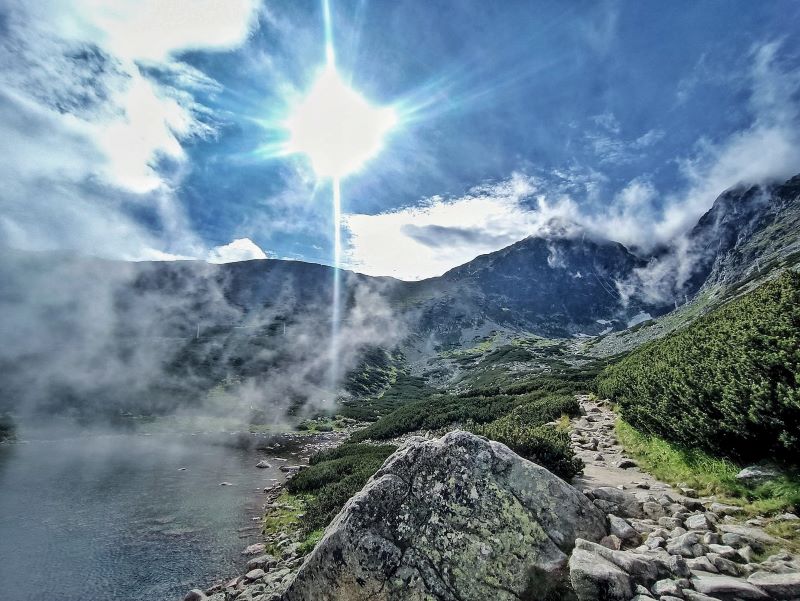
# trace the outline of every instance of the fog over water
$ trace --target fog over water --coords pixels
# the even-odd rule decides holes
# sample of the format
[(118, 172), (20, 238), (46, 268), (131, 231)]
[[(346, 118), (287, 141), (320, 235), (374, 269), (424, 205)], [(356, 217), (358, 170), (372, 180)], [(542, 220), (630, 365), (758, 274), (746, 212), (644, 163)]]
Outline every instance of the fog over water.
[(210, 586), (215, 579), (233, 576), (241, 571), (243, 565), (242, 548), (258, 540), (258, 529), (239, 530), (259, 525), (264, 487), (284, 478), (277, 461), (268, 470), (254, 467), (259, 460), (282, 454), (291, 461), (298, 449), (283, 447), (275, 452), (221, 443), (232, 434), (196, 435), (90, 434), (33, 439), (21, 433), (29, 442), (0, 446), (0, 581), (4, 601), (107, 601), (113, 599), (158, 601), (181, 598), (189, 588)]

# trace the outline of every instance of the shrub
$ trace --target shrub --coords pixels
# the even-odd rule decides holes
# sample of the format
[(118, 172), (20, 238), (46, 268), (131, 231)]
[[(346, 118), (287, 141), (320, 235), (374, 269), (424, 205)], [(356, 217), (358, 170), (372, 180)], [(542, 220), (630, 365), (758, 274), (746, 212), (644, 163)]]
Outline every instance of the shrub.
[(781, 276), (703, 317), (686, 329), (644, 346), (603, 372), (598, 381), (599, 392), (617, 401), (625, 419), (636, 428), (689, 448), (699, 448), (715, 454), (745, 461), (780, 458), (795, 465), (800, 459), (800, 389), (800, 274), (785, 271)]
[(570, 437), (568, 433), (549, 426), (542, 426), (532, 427), (523, 425), (514, 419), (513, 414), (482, 426), (476, 426), (473, 431), (490, 439), (503, 443), (520, 455), (546, 468), (563, 479), (568, 480), (581, 472), (583, 468), (583, 462), (575, 456), (570, 443)]
[(371, 476), (379, 469), (387, 457), (397, 449), (393, 446), (387, 445), (344, 444), (332, 450), (316, 454), (311, 458), (309, 467), (299, 473), (286, 484), (289, 493), (308, 495), (309, 497), (302, 523), (304, 531), (309, 532), (325, 527), (341, 509), (349, 498), (360, 490)]

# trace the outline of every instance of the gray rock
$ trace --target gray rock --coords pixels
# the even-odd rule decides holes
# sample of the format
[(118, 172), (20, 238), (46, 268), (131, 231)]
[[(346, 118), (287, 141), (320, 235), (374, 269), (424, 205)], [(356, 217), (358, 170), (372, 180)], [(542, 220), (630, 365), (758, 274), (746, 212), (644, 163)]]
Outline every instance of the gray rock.
[(610, 549), (617, 550), (621, 549), (622, 545), (621, 539), (617, 536), (612, 534), (604, 537), (600, 540), (599, 544)]
[(639, 503), (631, 493), (612, 487), (599, 487), (591, 491), (596, 501), (602, 501), (606, 506), (611, 508), (607, 512), (627, 518), (638, 518), (642, 517), (642, 511)]
[(610, 528), (610, 532), (620, 538), (619, 539), (624, 541), (634, 539), (639, 539), (639, 533), (624, 519), (610, 513), (608, 516)]
[(732, 560), (738, 557), (738, 553), (733, 547), (725, 545), (713, 544), (708, 545), (709, 552), (717, 554), (726, 559)]
[(623, 459), (616, 463), (616, 467), (622, 469), (636, 468), (638, 464), (635, 461), (628, 459)]
[[(737, 534), (749, 542), (755, 542), (764, 545), (777, 545), (779, 541), (759, 528), (755, 527), (730, 524), (720, 524), (717, 529), (724, 533), (730, 533)], [(723, 543), (725, 541), (723, 533)]]
[(271, 464), (267, 461), (266, 460), (262, 460), (257, 463), (255, 467), (263, 469), (270, 468), (271, 468)]
[(579, 601), (595, 601), (599, 600), (612, 601), (628, 601), (633, 594), (630, 576), (616, 565), (592, 552), (577, 548), (569, 559), (570, 581), (573, 590)]
[(705, 549), (701, 542), (701, 536), (696, 532), (689, 532), (668, 541), (666, 547), (667, 552), (673, 555), (680, 555), (684, 557), (698, 557), (704, 554)]
[(728, 545), (733, 547), (738, 548), (745, 545), (746, 543), (745, 539), (739, 534), (728, 532), (721, 534), (721, 540), (722, 544)]
[(663, 598), (664, 595), (668, 595), (679, 596), (681, 593), (681, 589), (675, 581), (670, 579), (664, 579), (658, 581), (653, 585), (651, 590), (654, 595)]
[(721, 601), (719, 598), (706, 595), (690, 589), (683, 589), (684, 599), (687, 601)]
[(706, 556), (709, 560), (720, 573), (736, 577), (740, 576), (739, 570), (737, 564), (732, 561), (721, 556), (715, 553), (708, 553)]
[(665, 510), (662, 505), (653, 501), (648, 501), (643, 503), (642, 508), (642, 513), (649, 518), (657, 520), (665, 516), (666, 514)]
[(208, 598), (204, 592), (198, 589), (191, 589), (184, 597), (184, 601), (206, 601)]
[(251, 582), (263, 578), (266, 574), (263, 569), (257, 568), (259, 569), (255, 569), (248, 571), (245, 575), (245, 579)]
[(754, 573), (748, 578), (748, 582), (758, 587), (776, 599), (784, 600), (800, 598), (800, 573), (796, 572), (781, 574), (777, 574), (760, 571)]
[(258, 568), (265, 570), (265, 571), (277, 565), (278, 561), (275, 557), (269, 554), (265, 554), (258, 557), (251, 559), (247, 562), (247, 570), (259, 569)]
[(436, 440), (410, 439), (403, 448), (394, 453), (359, 493), (349, 500), (289, 584), (283, 601), (345, 601), (368, 598), (374, 601), (394, 601), (423, 598), (439, 601), (465, 601), (480, 600), (515, 601), (521, 597), (543, 598), (553, 593), (563, 582), (569, 554), (578, 538), (599, 540), (606, 535), (605, 518), (584, 495), (543, 468), (519, 457), (505, 446), (459, 430)]
[(684, 522), (685, 527), (689, 530), (710, 530), (712, 527), (712, 525), (705, 514), (695, 514), (697, 515), (692, 515), (686, 518)]
[(628, 551), (617, 551), (608, 549), (602, 546), (580, 538), (576, 542), (576, 548), (594, 554), (598, 560), (602, 559), (613, 564), (631, 576), (633, 584), (639, 584), (649, 587), (657, 580), (671, 575), (666, 561), (659, 561), (659, 557)]
[(718, 573), (717, 569), (707, 556), (704, 556), (696, 558), (691, 558), (686, 561), (690, 569), (694, 571), (702, 571), (712, 573)]
[(778, 471), (772, 468), (754, 465), (754, 466), (745, 467), (736, 475), (736, 479), (747, 484), (753, 484), (762, 482), (774, 478), (779, 475)]
[(264, 543), (254, 543), (245, 548), (242, 552), (242, 555), (259, 555), (264, 553), (266, 546)]
[(722, 504), (715, 502), (710, 505), (709, 510), (720, 515), (735, 515), (743, 513), (744, 509), (738, 506)]
[(716, 575), (706, 574), (698, 572), (693, 574), (691, 581), (695, 590), (701, 593), (715, 597), (726, 599), (734, 598), (748, 600), (766, 600), (770, 598), (765, 592), (753, 585), (741, 579), (723, 575)]
[(706, 532), (703, 536), (703, 544), (709, 545), (716, 544), (721, 544), (722, 538), (719, 534), (712, 532)]

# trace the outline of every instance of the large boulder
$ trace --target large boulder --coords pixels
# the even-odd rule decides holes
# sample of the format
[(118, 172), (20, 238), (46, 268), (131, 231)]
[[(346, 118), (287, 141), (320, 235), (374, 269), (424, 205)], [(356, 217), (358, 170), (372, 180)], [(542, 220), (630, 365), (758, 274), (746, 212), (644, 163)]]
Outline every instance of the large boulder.
[(391, 456), (364, 488), (346, 504), (285, 591), (284, 601), (393, 601), (397, 600), (478, 601), (515, 601), (541, 598), (555, 591), (565, 583), (568, 558), (577, 537), (597, 541), (606, 534), (605, 517), (584, 495), (543, 468), (516, 455), (504, 445), (464, 432), (452, 432), (437, 440), (413, 439)]

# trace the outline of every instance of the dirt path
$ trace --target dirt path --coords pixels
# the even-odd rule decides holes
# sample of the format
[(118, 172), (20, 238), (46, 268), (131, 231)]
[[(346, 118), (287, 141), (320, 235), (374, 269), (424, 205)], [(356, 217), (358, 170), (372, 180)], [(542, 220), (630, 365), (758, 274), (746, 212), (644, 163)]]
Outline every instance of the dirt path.
[(635, 462), (625, 455), (614, 434), (615, 415), (606, 402), (593, 400), (587, 395), (581, 395), (578, 399), (583, 415), (571, 421), (572, 430), (571, 435), (573, 447), (576, 453), (585, 463), (584, 474), (574, 479), (573, 484), (580, 489), (590, 489), (606, 486), (625, 489), (643, 489), (676, 493), (672, 487), (638, 468)]

